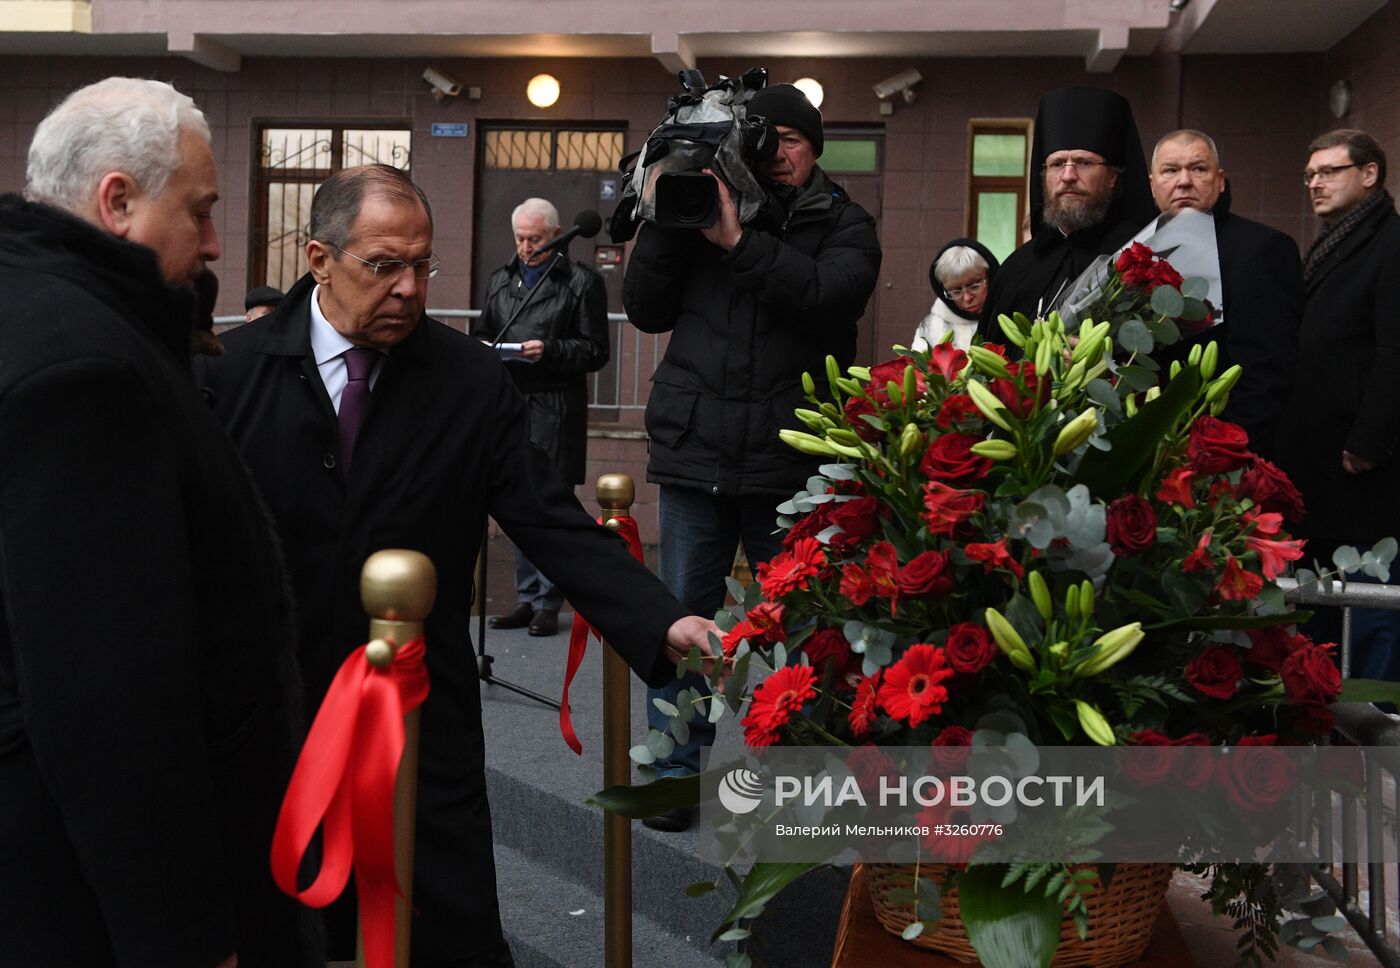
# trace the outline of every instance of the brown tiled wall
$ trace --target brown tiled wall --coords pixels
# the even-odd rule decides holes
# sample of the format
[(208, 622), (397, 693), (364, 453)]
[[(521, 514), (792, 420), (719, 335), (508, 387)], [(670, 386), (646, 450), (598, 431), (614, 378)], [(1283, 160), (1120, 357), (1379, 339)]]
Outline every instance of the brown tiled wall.
[[(964, 232), (968, 119), (1033, 116), (1040, 92), (1069, 83), (1113, 88), (1131, 99), (1147, 151), (1161, 133), (1178, 126), (1202, 127), (1218, 140), (1239, 213), (1275, 225), (1306, 245), (1316, 228), (1298, 179), (1309, 138), (1333, 125), (1326, 111), (1326, 88), (1340, 76), (1352, 81), (1355, 107), (1347, 122), (1369, 128), (1400, 161), (1400, 65), (1392, 53), (1400, 44), (1400, 8), (1392, 3), (1327, 54), (1125, 58), (1112, 75), (1088, 74), (1079, 59), (768, 59), (775, 80), (813, 74), (825, 84), (827, 123), (873, 127), (885, 134), (880, 233), (885, 255), (879, 286), (879, 317), (866, 319), (864, 345), (880, 348), (907, 341), (930, 303), (927, 263), (941, 243)], [(542, 64), (534, 60), (434, 60), (430, 63), (468, 85), (483, 88), (483, 99), (436, 104), (419, 75), (430, 62), (417, 59), (246, 59), (237, 75), (208, 70), (181, 58), (72, 58), (0, 57), (0, 190), (17, 190), (23, 182), (24, 153), (36, 123), (59, 98), (75, 87), (114, 73), (167, 78), (196, 99), (210, 119), (225, 198), (216, 214), (225, 252), (218, 269), (225, 286), (219, 312), (237, 312), (246, 277), (251, 122), (328, 116), (407, 119), (414, 132), (414, 174), (433, 202), (439, 253), (446, 268), (433, 284), (432, 305), (469, 308), (476, 144), (479, 123), (502, 120), (626, 120), (629, 149), (637, 148), (662, 115), (676, 82), (655, 60), (551, 60), (564, 92), (557, 106), (543, 112), (524, 100), (525, 82)], [(637, 514), (647, 540), (655, 540), (655, 490), (644, 483), (644, 441), (594, 437), (590, 442), (589, 481), (579, 494), (592, 507), (592, 480), (602, 471), (627, 470), (639, 484)], [(910, 65), (926, 78), (914, 104), (898, 103), (892, 116), (881, 116), (870, 85)], [(433, 122), (469, 122), (472, 138), (452, 139), (430, 137)], [(709, 77), (741, 73), (750, 62), (710, 61), (700, 65)]]

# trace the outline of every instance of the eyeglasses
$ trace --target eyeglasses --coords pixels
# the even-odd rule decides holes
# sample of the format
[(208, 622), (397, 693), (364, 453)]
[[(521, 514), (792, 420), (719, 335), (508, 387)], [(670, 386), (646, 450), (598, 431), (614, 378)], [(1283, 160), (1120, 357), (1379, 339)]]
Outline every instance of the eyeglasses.
[(1088, 170), (1101, 166), (1107, 166), (1107, 162), (1098, 160), (1069, 158), (1046, 163), (1041, 166), (1041, 172), (1060, 176), (1066, 169), (1083, 169)]
[(399, 260), (387, 260), (372, 262), (357, 256), (340, 246), (330, 244), (343, 254), (368, 267), (376, 280), (397, 279), (403, 271), (411, 267), (414, 276), (422, 281), (433, 277), (440, 271), (440, 260), (435, 256), (410, 263)]
[(965, 295), (974, 296), (986, 289), (988, 284), (986, 280), (984, 280), (970, 284), (966, 286), (946, 290), (947, 296), (951, 299), (956, 300)]
[(1327, 183), (1335, 179), (1340, 171), (1358, 167), (1354, 163), (1336, 166), (1328, 166), (1313, 170), (1304, 170), (1303, 177), (1305, 186), (1309, 186), (1315, 177)]

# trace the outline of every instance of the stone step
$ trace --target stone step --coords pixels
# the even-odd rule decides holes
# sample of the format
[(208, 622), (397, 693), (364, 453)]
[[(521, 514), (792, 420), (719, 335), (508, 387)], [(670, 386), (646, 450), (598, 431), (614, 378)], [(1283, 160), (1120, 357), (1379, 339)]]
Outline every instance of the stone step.
[[(604, 968), (604, 915), (602, 895), (574, 880), (568, 871), (541, 863), (526, 854), (498, 843), (495, 849), (502, 924), (518, 968)], [(691, 937), (675, 934), (673, 925), (660, 924), (645, 915), (634, 914), (632, 921), (632, 964), (637, 968), (712, 968), (724, 965), (725, 954), (733, 951), (733, 945), (716, 945), (709, 954), (696, 948)]]

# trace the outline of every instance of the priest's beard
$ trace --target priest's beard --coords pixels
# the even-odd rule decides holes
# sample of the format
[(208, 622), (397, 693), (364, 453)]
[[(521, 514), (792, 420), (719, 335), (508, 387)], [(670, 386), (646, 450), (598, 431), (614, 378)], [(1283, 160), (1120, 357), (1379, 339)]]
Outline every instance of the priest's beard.
[(1043, 207), (1043, 223), (1067, 235), (1103, 223), (1112, 200), (1113, 186), (1106, 186), (1091, 195), (1064, 195), (1057, 197), (1047, 192)]

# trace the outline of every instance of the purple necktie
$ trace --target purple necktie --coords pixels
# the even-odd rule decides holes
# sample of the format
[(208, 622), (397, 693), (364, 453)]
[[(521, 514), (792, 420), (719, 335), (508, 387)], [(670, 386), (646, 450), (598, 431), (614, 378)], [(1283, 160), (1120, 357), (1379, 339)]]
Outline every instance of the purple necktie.
[(370, 394), (369, 377), (380, 355), (376, 349), (353, 347), (342, 354), (347, 368), (347, 383), (342, 393), (338, 418), (342, 474), (348, 479), (356, 441), (364, 416)]

